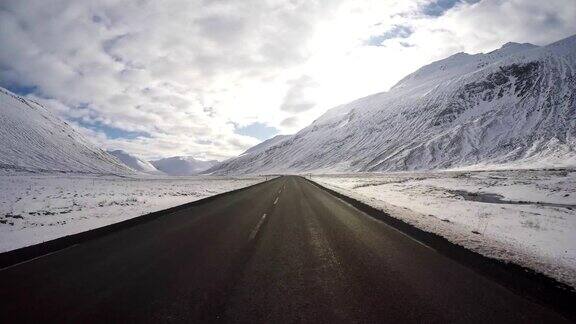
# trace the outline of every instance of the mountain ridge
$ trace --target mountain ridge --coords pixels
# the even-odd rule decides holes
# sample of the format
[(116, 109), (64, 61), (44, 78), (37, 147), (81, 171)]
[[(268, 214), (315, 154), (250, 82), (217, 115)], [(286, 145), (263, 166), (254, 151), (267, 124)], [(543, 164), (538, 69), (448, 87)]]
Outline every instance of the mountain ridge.
[(374, 94), (331, 109), (308, 126), (292, 136), (258, 154), (239, 157), (226, 161), (212, 171), (217, 174), (279, 172), (362, 172), (440, 169), (470, 167), (476, 165), (528, 164), (537, 165), (572, 165), (576, 159), (576, 93), (576, 36), (572, 36), (545, 46), (511, 43), (491, 52), (470, 55), (459, 53), (427, 65), (406, 76), (387, 92)]
[(17, 95), (5, 89), (0, 87), (0, 139), (0, 169), (35, 172), (66, 172), (126, 175), (135, 173), (115, 158), (93, 144), (71, 126), (57, 117), (43, 106), (35, 101)]

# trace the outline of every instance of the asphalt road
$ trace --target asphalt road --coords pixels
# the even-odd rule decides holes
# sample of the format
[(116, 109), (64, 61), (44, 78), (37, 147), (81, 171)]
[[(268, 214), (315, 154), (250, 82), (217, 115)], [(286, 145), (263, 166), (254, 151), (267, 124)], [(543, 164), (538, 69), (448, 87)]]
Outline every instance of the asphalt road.
[(0, 270), (0, 322), (167, 322), (174, 321), (197, 322), (348, 322), (458, 322), (543, 323), (568, 321), (552, 310), (530, 301), (378, 220), (372, 218), (302, 178), (284, 177), (202, 203), (17, 265)]

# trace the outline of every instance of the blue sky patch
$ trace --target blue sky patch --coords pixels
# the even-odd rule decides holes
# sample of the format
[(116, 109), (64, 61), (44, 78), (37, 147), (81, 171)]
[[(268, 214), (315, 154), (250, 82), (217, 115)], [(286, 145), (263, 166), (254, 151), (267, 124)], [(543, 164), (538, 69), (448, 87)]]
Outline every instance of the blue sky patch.
[(73, 120), (78, 124), (83, 127), (97, 132), (103, 133), (110, 139), (119, 139), (117, 138), (126, 139), (134, 139), (140, 137), (150, 138), (150, 135), (145, 132), (129, 131), (123, 130), (119, 128), (109, 126), (98, 122), (94, 123), (87, 123), (80, 120)]
[[(129, 131), (123, 130), (119, 128), (109, 126), (98, 122), (94, 123), (89, 123), (85, 122), (80, 119), (71, 119), (79, 125), (83, 127), (100, 133), (104, 133), (109, 139), (116, 139), (120, 138), (125, 139), (134, 139), (140, 137), (144, 137), (148, 138), (151, 136), (145, 132), (139, 132)], [(26, 86), (20, 85), (13, 83), (1, 83), (0, 86), (1, 86), (14, 93), (21, 96), (25, 96), (36, 92), (38, 87), (34, 86)], [(80, 109), (89, 106), (86, 102), (76, 107)]]
[(407, 26), (395, 25), (389, 30), (379, 35), (374, 35), (369, 38), (365, 43), (365, 45), (370, 46), (382, 46), (382, 44), (385, 40), (397, 38), (406, 38), (410, 36), (413, 32), (411, 28)]
[(271, 127), (259, 122), (256, 122), (243, 127), (236, 128), (235, 133), (237, 134), (249, 136), (262, 140), (265, 140), (270, 138), (277, 134), (278, 134), (279, 130), (274, 127)]
[(37, 87), (35, 86), (20, 85), (11, 83), (6, 84), (2, 83), (0, 86), (1, 86), (10, 91), (18, 95), (23, 96), (34, 93), (37, 89)]
[(421, 11), (424, 15), (438, 17), (443, 15), (447, 11), (452, 8), (459, 3), (466, 3), (471, 4), (479, 2), (481, 0), (436, 0), (425, 5), (421, 7)]

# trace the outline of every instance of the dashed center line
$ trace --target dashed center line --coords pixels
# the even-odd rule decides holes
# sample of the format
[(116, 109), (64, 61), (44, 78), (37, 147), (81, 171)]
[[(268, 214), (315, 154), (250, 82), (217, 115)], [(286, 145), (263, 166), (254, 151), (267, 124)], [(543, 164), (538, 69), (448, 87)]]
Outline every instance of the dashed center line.
[(254, 229), (252, 231), (249, 237), (249, 240), (253, 240), (255, 238), (259, 231), (267, 215), (267, 214), (264, 213)]
[[(255, 238), (259, 231), (263, 223), (267, 216), (267, 215), (268, 214), (264, 213), (261, 218), (260, 220), (250, 234), (249, 239), (249, 240), (253, 240)], [(279, 200), (279, 196), (277, 196), (274, 201), (273, 205), (275, 205), (277, 204)], [(282, 190), (280, 190), (279, 194), (280, 196), (280, 194)]]

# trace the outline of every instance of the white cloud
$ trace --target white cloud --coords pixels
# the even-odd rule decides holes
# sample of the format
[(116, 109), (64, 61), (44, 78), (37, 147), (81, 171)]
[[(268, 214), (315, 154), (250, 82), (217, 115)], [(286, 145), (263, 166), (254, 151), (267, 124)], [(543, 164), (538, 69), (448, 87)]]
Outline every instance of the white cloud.
[(289, 88), (284, 97), (284, 100), (280, 108), (281, 110), (292, 113), (297, 113), (305, 111), (312, 109), (315, 105), (314, 101), (310, 99), (309, 91), (313, 88), (318, 87), (318, 84), (310, 77), (306, 75), (302, 75), (301, 77), (288, 81)]
[[(93, 4), (81, 1), (56, 1), (48, 3), (42, 0), (32, 1), (4, 1), (0, 8), (0, 43), (4, 44), (0, 56), (3, 83), (37, 86), (37, 95), (59, 101), (58, 112), (66, 118), (76, 120), (82, 124), (102, 124), (127, 131), (151, 134), (150, 138), (102, 140), (107, 145), (128, 146), (146, 156), (178, 154), (208, 155), (212, 157), (229, 157), (256, 143), (255, 139), (235, 134), (230, 120), (241, 126), (254, 121), (274, 103), (274, 91), (267, 91), (268, 95), (246, 96), (258, 89), (271, 88), (263, 84), (278, 77), (284, 69), (307, 60), (306, 41), (312, 32), (313, 24), (329, 13), (337, 1), (176, 1), (101, 1)], [(196, 145), (197, 140), (210, 144)], [(61, 106), (76, 107), (67, 110)]]
[[(234, 125), (243, 126), (257, 122), (277, 127), (284, 133), (303, 127), (329, 108), (364, 95), (386, 90), (402, 77), (423, 65), (459, 51), (475, 52), (492, 50), (509, 41), (530, 42), (541, 45), (576, 33), (576, 3), (572, 0), (508, 0), (486, 0), (473, 4), (462, 2), (438, 17), (425, 16), (419, 10), (431, 0), (400, 1), (348, 0), (282, 1), (278, 0), (214, 1), (195, 0), (137, 1), (104, 0), (95, 2), (82, 1), (4, 0), (0, 6), (0, 83), (36, 86), (35, 95), (51, 99), (49, 103), (63, 117), (76, 122), (77, 126), (100, 125), (149, 135), (136, 138), (108, 138), (100, 132), (89, 131), (92, 137), (107, 148), (120, 148), (147, 157), (190, 155), (212, 158), (225, 158), (239, 153), (259, 141), (250, 137), (236, 134)], [(381, 46), (366, 46), (366, 40), (394, 29), (408, 31), (401, 38), (383, 37)]]
[(280, 122), (280, 126), (292, 132), (294, 132), (298, 131), (300, 124), (300, 122), (298, 116), (292, 116), (284, 119)]

